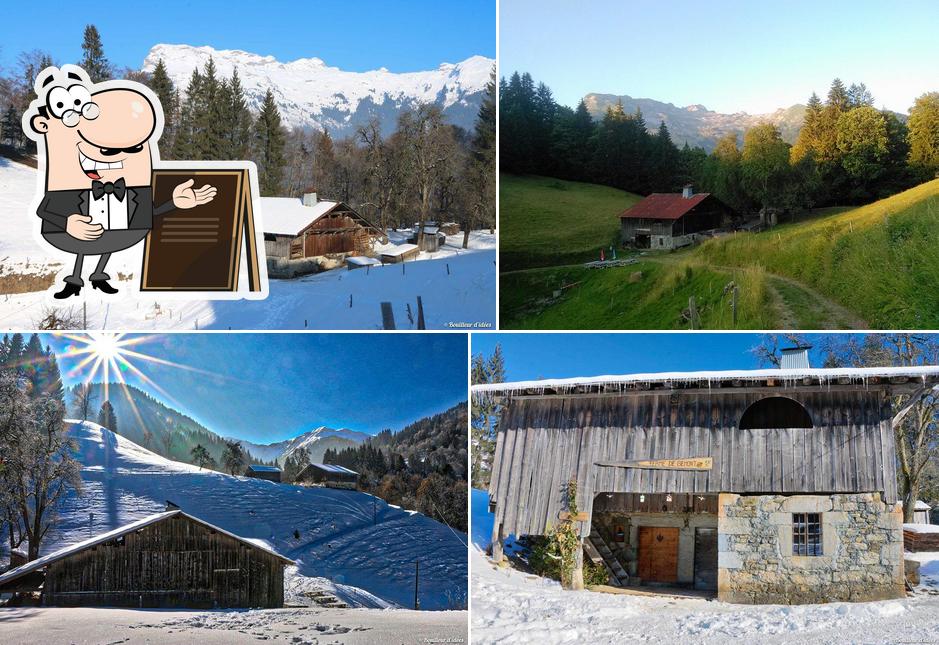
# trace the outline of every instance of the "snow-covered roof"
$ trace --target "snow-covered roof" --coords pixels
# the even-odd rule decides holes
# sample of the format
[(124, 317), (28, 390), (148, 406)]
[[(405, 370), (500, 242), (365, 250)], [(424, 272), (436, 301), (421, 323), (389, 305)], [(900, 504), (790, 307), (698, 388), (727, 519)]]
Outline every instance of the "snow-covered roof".
[(914, 533), (939, 533), (939, 525), (916, 523), (903, 523), (903, 530)]
[(923, 510), (931, 510), (931, 506), (925, 502), (921, 500), (917, 500), (914, 506), (914, 510), (922, 511)]
[(296, 563), (265, 546), (236, 535), (193, 516), (187, 514), (178, 509), (152, 515), (110, 531), (77, 543), (41, 557), (26, 564), (11, 570), (0, 576), (0, 585), (32, 572), (42, 569), (54, 562), (94, 546), (102, 544), (177, 515), (181, 516), (248, 545), (266, 552), (291, 565)]
[(508, 394), (543, 393), (551, 391), (582, 392), (657, 389), (664, 387), (706, 387), (710, 388), (735, 387), (734, 382), (759, 383), (773, 382), (782, 385), (801, 383), (807, 385), (823, 385), (845, 381), (850, 383), (877, 384), (884, 382), (917, 380), (925, 384), (939, 382), (939, 366), (914, 366), (910, 367), (771, 369), (647, 373), (537, 380), (474, 385), (473, 392), (492, 392)]
[(357, 475), (357, 473), (347, 468), (343, 467), (339, 465), (329, 464), (310, 464), (310, 466), (329, 472), (337, 473), (342, 474), (346, 474)]
[(412, 251), (417, 250), (418, 246), (414, 244), (400, 244), (389, 248), (384, 248), (380, 251), (381, 255), (396, 256)]
[(248, 466), (249, 469), (256, 472), (281, 472), (280, 468), (271, 466), (253, 464)]
[(376, 258), (365, 256), (350, 256), (346, 258), (347, 264), (361, 266), (378, 265), (382, 265), (381, 261)]
[(340, 203), (323, 199), (313, 206), (305, 206), (300, 198), (268, 197), (261, 197), (261, 204), (264, 220), (264, 232), (271, 234), (296, 236), (305, 228), (334, 209)]

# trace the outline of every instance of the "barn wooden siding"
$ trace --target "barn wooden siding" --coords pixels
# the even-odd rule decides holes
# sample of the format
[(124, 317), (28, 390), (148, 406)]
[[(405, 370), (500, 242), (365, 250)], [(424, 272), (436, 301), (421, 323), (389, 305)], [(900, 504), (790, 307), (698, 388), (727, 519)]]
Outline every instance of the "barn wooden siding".
[(265, 234), (265, 247), (266, 257), (274, 257), (289, 258), (291, 249), (291, 245), (294, 238), (290, 235)]
[(369, 225), (351, 209), (337, 208), (318, 219), (302, 231), (292, 242), (290, 256), (292, 258), (319, 256), (334, 253), (354, 253), (362, 256), (372, 250), (372, 237), (382, 234), (378, 230)]
[(181, 516), (176, 516), (147, 526), (113, 541), (83, 550), (49, 565), (44, 584), (44, 602), (51, 605), (66, 606), (95, 605), (145, 607), (282, 607), (284, 600), (284, 562), (273, 555)]
[[(744, 392), (649, 393), (584, 396), (553, 395), (511, 399), (503, 412), (495, 452), (490, 494), (495, 504), (495, 523), (503, 526), (503, 534), (544, 534), (548, 526), (556, 524), (566, 482), (573, 476), (579, 481), (578, 500), (581, 511), (591, 512), (595, 494), (605, 492), (648, 493), (782, 493), (883, 492), (888, 502), (897, 498), (893, 439), (889, 401), (881, 389), (841, 389), (831, 388), (786, 395), (804, 405), (813, 419), (814, 428), (740, 430), (737, 425), (745, 409), (756, 400), (781, 394), (778, 389), (748, 389)], [(595, 462), (711, 456), (714, 465), (710, 471), (658, 470), (597, 466)]]

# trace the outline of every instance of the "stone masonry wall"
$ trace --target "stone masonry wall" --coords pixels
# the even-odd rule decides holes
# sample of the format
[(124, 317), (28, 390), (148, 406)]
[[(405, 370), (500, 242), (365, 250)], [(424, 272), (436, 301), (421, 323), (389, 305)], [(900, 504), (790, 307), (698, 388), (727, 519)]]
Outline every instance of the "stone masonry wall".
[[(899, 504), (887, 505), (879, 493), (820, 495), (745, 495), (720, 494), (718, 519), (719, 545), (718, 578), (719, 599), (727, 602), (773, 604), (794, 604), (842, 601), (868, 601), (903, 597), (905, 593), (903, 575), (902, 511)], [(821, 513), (823, 552), (822, 556), (793, 556), (792, 551), (792, 513)]]

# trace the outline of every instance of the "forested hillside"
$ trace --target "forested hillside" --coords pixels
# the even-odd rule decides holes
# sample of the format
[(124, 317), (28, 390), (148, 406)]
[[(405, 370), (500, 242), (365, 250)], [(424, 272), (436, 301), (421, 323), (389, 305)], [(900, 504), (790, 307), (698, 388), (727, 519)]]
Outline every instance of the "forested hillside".
[(467, 471), (467, 409), (465, 403), (460, 403), (446, 411), (417, 421), (395, 433), (386, 429), (359, 446), (338, 451), (328, 450), (324, 456), (324, 462), (342, 465), (360, 473), (360, 489), (374, 493), (389, 503), (416, 510), (463, 531), (467, 531), (466, 499)]
[(549, 87), (525, 74), (516, 73), (500, 82), (500, 170), (518, 174), (534, 174), (602, 184), (641, 194), (678, 191), (684, 182), (694, 182), (697, 192), (709, 191), (744, 215), (767, 207), (790, 213), (814, 206), (861, 204), (896, 193), (934, 177), (939, 167), (939, 91), (918, 97), (906, 124), (892, 111), (875, 109), (876, 99), (862, 82), (846, 85), (836, 77), (823, 101), (814, 91), (808, 98), (804, 121), (794, 144), (790, 147), (775, 124), (766, 121), (748, 128), (741, 141), (734, 131), (723, 136), (709, 155), (702, 147), (676, 146), (665, 122), (648, 124), (641, 111), (627, 112), (621, 101), (609, 106), (599, 121), (595, 121), (583, 99), (574, 109), (556, 103)]
[[(185, 414), (166, 405), (135, 386), (110, 383), (106, 389), (103, 383), (92, 383), (88, 390), (92, 397), (87, 420), (97, 421), (109, 429), (168, 459), (189, 463), (195, 463), (192, 451), (197, 445), (203, 446), (217, 466), (224, 463), (225, 440), (214, 432), (206, 428)], [(79, 408), (77, 396), (82, 386), (74, 386), (66, 392), (70, 415), (81, 420), (85, 416)], [(106, 401), (112, 410), (108, 419), (101, 417), (100, 412)], [(257, 459), (246, 453), (245, 460), (260, 463)]]

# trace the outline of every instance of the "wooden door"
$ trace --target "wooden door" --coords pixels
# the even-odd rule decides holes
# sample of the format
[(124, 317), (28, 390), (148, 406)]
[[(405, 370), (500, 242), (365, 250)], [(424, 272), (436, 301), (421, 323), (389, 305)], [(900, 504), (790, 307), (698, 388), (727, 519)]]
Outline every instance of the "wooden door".
[(711, 590), (717, 590), (718, 551), (717, 528), (706, 528), (702, 527), (695, 530), (694, 554), (694, 589)]
[(672, 583), (677, 582), (678, 552), (678, 543), (679, 529), (668, 527), (639, 527), (638, 572), (639, 576), (643, 582), (653, 582)]

